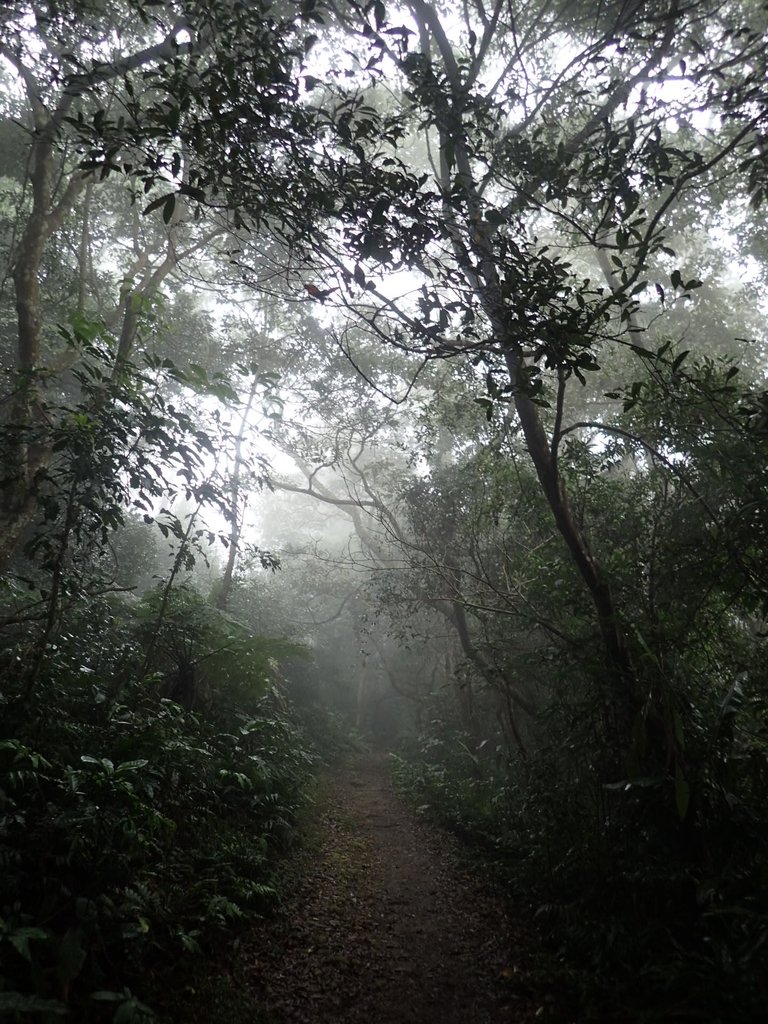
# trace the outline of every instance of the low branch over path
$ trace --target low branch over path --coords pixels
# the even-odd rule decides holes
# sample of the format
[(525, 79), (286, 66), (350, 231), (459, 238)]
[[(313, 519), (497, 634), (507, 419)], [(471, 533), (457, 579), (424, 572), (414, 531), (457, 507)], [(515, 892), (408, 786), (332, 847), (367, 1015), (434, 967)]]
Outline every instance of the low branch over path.
[(490, 891), (459, 868), (453, 838), (427, 825), (401, 804), (391, 789), (385, 762), (372, 756), (331, 774), (327, 791), (316, 806), (317, 848), (299, 886), (275, 924), (244, 941), (243, 973), (247, 986), (266, 1007), (269, 1024), (514, 1024), (552, 1019), (553, 1006), (531, 987), (533, 938), (514, 926)]

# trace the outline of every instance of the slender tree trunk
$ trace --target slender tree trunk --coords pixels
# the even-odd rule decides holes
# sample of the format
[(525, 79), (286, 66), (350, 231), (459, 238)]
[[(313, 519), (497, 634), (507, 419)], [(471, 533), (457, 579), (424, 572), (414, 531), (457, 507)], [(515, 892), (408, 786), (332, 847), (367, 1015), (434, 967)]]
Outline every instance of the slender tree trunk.
[(231, 478), (229, 511), (230, 531), (227, 562), (215, 603), (216, 607), (223, 611), (227, 609), (231, 595), (237, 558), (242, 524), (242, 518), (240, 506), (241, 478), (244, 460), (242, 452), (245, 433), (248, 425), (248, 420), (257, 389), (257, 380), (253, 381), (247, 403), (242, 415), (237, 437), (235, 441), (234, 464)]
[(193, 512), (189, 514), (188, 524), (183, 534), (169, 575), (164, 587), (158, 612), (142, 665), (141, 675), (146, 676), (150, 669), (174, 584), (183, 564), (190, 541), (193, 528), (203, 504), (199, 503)]
[(51, 234), (61, 225), (87, 180), (81, 175), (74, 175), (55, 207), (51, 207), (54, 164), (54, 126), (50, 121), (37, 135), (32, 147), (30, 181), (32, 197), (32, 209), (16, 249), (12, 274), (14, 286), (18, 328), (16, 352), (16, 390), (6, 433), (8, 440), (6, 484), (3, 490), (0, 506), (0, 572), (4, 569), (38, 509), (38, 486), (52, 455), (46, 429), (44, 401), (39, 377), (42, 327), (40, 292), (40, 269), (46, 243)]
[(39, 273), (46, 237), (46, 215), (51, 189), (53, 158), (51, 145), (38, 140), (33, 149), (31, 178), (32, 210), (18, 245), (13, 268), (13, 278), (18, 327), (16, 364), (17, 370), (16, 390), (6, 433), (8, 440), (6, 483), (2, 495), (2, 516), (0, 520), (0, 569), (4, 568), (37, 508), (35, 489), (36, 477), (45, 466), (49, 455), (40, 437), (34, 437), (34, 428), (42, 420), (40, 383), (36, 378), (39, 360), (41, 327)]
[(471, 639), (464, 607), (459, 601), (452, 601), (449, 607), (444, 608), (444, 614), (455, 627), (463, 653), (489, 685), (495, 690), (502, 689), (506, 692), (513, 704), (531, 716), (536, 716), (537, 709), (532, 701), (519, 690), (521, 689), (499, 669), (494, 666)]
[(77, 312), (83, 315), (85, 308), (87, 283), (90, 279), (91, 257), (91, 210), (93, 182), (90, 178), (86, 184), (83, 208), (80, 241), (78, 252), (78, 289)]
[[(574, 564), (592, 599), (604, 647), (609, 678), (618, 709), (627, 708), (634, 699), (632, 669), (618, 613), (609, 584), (591, 551), (583, 531), (574, 518), (567, 493), (559, 473), (555, 444), (550, 444), (537, 408), (520, 384), (521, 357), (507, 351), (506, 360), (511, 383), (515, 389), (514, 402), (527, 448), (556, 525), (571, 555)], [(627, 718), (623, 710), (620, 718)]]
[[(423, 0), (412, 0), (426, 54), (433, 39), (446, 73), (448, 89), (435, 95), (434, 105), (435, 122), (440, 138), (440, 164), (438, 175), (446, 197), (446, 221), (456, 261), (489, 320), (495, 342), (503, 352), (517, 414), (528, 451), (557, 528), (593, 603), (605, 655), (607, 680), (606, 717), (618, 746), (627, 743), (635, 700), (633, 673), (619, 615), (607, 578), (591, 551), (586, 535), (573, 515), (567, 491), (559, 473), (557, 454), (557, 422), (550, 441), (537, 405), (532, 401), (526, 387), (524, 350), (508, 314), (508, 299), (503, 289), (489, 229), (483, 217), (484, 199), (475, 176), (465, 121), (464, 84), (455, 56), (435, 9)], [(466, 222), (462, 224), (454, 211), (457, 192), (466, 206)]]

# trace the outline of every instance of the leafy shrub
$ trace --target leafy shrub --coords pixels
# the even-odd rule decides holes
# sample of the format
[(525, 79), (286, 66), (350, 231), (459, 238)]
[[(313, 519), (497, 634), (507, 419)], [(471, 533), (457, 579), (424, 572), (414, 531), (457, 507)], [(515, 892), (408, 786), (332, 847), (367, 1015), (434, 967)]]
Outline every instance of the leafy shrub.
[(261, 668), (258, 687), (253, 664), (250, 684), (218, 701), (212, 687), (203, 710), (192, 710), (162, 695), (161, 673), (142, 677), (136, 670), (136, 654), (120, 667), (109, 652), (99, 659), (96, 646), (120, 648), (128, 630), (124, 616), (106, 617), (86, 663), (81, 639), (89, 631), (73, 628), (71, 644), (64, 640), (31, 694), (26, 694), (22, 678), (0, 695), (0, 1005), (2, 1019), (57, 1019), (68, 1011), (81, 1020), (102, 1020), (106, 1013), (122, 1021), (149, 1019), (149, 1009), (126, 987), (180, 953), (204, 950), (216, 934), (252, 914), (262, 913), (276, 897), (271, 878), (274, 858), (291, 839), (293, 822), (312, 761), (290, 706), (270, 682), (269, 664), (286, 651), (285, 644), (251, 640), (251, 653)]
[(725, 702), (699, 697), (697, 716), (690, 716), (685, 750), (691, 795), (688, 814), (681, 820), (675, 797), (675, 779), (668, 773), (605, 784), (588, 751), (595, 749), (585, 708), (581, 717), (553, 707), (548, 718), (549, 739), (526, 762), (487, 753), (490, 742), (478, 750), (467, 737), (437, 719), (406, 755), (391, 758), (395, 785), (421, 810), (457, 831), (484, 865), (492, 866), (517, 899), (536, 905), (536, 919), (558, 960), (569, 963), (581, 979), (584, 1013), (617, 1014), (623, 1019), (702, 1019), (725, 1022), (758, 1019), (766, 1002), (768, 969), (768, 817), (765, 810), (768, 722), (758, 693), (749, 698), (735, 686)]

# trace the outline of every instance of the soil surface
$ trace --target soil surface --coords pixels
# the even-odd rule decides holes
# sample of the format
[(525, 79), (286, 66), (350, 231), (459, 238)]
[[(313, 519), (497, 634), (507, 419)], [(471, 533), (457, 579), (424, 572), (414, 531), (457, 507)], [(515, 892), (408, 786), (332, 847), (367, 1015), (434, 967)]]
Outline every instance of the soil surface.
[(461, 867), (453, 838), (423, 821), (394, 795), (384, 759), (369, 757), (331, 773), (316, 806), (312, 856), (303, 867), (296, 888), (274, 921), (245, 939), (241, 948), (243, 980), (274, 1024), (514, 1024), (552, 1019), (551, 996), (541, 996), (530, 983), (530, 956), (515, 951), (532, 948), (531, 936), (515, 926), (489, 887)]

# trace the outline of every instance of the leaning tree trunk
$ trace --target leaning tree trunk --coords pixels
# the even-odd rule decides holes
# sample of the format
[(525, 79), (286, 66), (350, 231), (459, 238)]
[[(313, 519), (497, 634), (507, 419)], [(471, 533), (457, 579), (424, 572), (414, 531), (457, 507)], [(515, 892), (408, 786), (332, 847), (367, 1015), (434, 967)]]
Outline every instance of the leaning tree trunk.
[[(604, 700), (606, 722), (612, 733), (612, 746), (625, 747), (628, 742), (636, 702), (635, 681), (619, 612), (606, 575), (591, 550), (586, 534), (574, 515), (558, 465), (558, 423), (549, 438), (538, 406), (533, 402), (526, 386), (524, 346), (515, 331), (509, 297), (503, 287), (489, 229), (483, 215), (484, 203), (481, 186), (476, 179), (466, 121), (466, 94), (464, 81), (453, 50), (435, 8), (423, 0), (412, 0), (411, 5), (419, 27), (423, 52), (429, 57), (433, 47), (445, 73), (446, 88), (431, 93), (432, 112), (439, 139), (439, 166), (436, 170), (446, 199), (444, 208), (446, 225), (457, 264), (489, 321), (494, 347), (502, 352), (525, 444), (550, 512), (594, 607), (605, 659), (607, 685)], [(456, 213), (456, 199), (460, 197), (465, 211), (463, 220)], [(606, 103), (612, 109), (616, 98), (612, 96)]]

